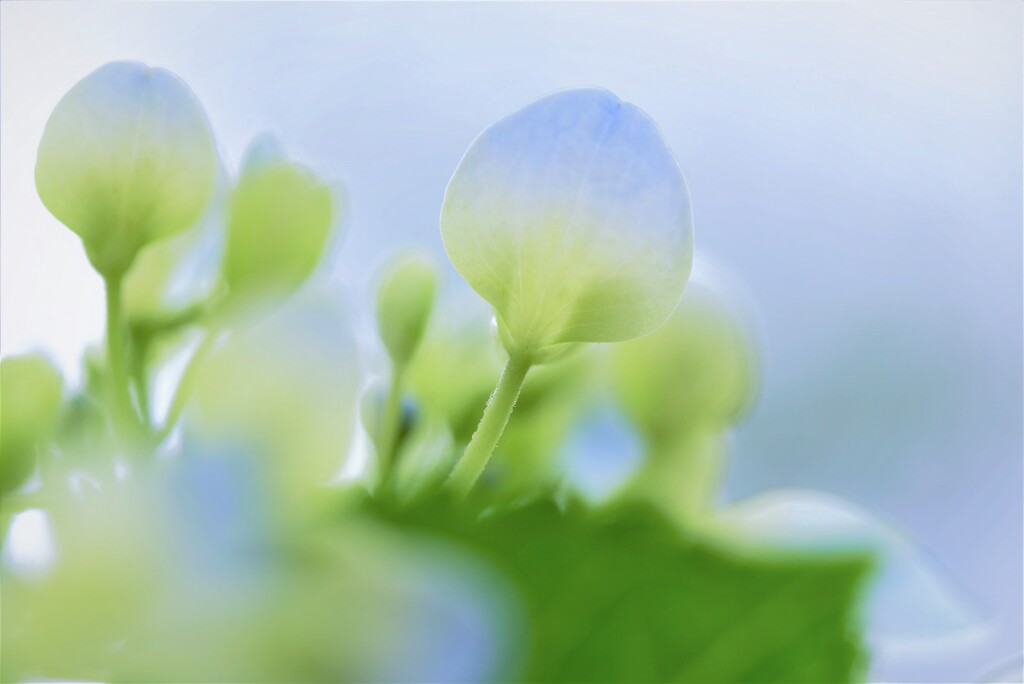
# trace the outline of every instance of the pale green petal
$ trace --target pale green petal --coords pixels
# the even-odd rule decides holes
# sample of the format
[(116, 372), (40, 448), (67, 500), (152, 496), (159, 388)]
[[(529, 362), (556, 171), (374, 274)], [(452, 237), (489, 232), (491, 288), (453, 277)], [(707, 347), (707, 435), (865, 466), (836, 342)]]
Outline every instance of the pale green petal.
[(188, 87), (172, 73), (135, 62), (114, 62), (101, 67), (75, 85), (59, 102), (47, 122), (40, 145), (35, 173), (39, 197), (55, 217), (81, 236), (93, 263), (102, 274), (123, 274), (142, 245), (185, 229), (199, 218), (213, 191), (218, 161), (212, 134), (204, 110)]
[(441, 218), (441, 232), (449, 257), (471, 286), (494, 306), (508, 345), (531, 351), (562, 342), (603, 342), (624, 340), (652, 331), (668, 317), (678, 301), (689, 274), (692, 249), (690, 204), (682, 174), (654, 122), (638, 108), (600, 89), (576, 89), (553, 94), (494, 124), (480, 135), (467, 152), (447, 187)]

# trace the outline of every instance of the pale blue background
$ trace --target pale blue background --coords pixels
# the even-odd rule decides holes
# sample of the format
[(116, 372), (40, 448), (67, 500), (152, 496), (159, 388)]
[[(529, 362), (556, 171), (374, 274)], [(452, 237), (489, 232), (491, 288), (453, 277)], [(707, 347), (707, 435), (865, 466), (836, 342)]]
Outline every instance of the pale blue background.
[(467, 144), (488, 123), (546, 93), (568, 86), (601, 85), (645, 109), (659, 122), (687, 177), (694, 205), (697, 246), (735, 273), (756, 305), (765, 383), (757, 408), (739, 435), (727, 492), (733, 497), (776, 486), (814, 486), (858, 501), (908, 530), (952, 580), (978, 599), (994, 622), (995, 635), (982, 645), (908, 661), (878, 662), (873, 676), (888, 680), (951, 681), (981, 678), (1021, 651), (1022, 553), (1022, 77), (1022, 4), (1015, 2), (581, 4), (118, 5), (4, 2), (2, 6), (0, 147), (2, 352), (7, 354), (42, 345), (74, 373), (83, 345), (102, 336), (102, 293), (73, 236), (44, 211), (31, 185), (34, 154), (47, 115), (66, 88), (106, 60), (132, 58), (169, 68), (183, 77), (203, 100), (231, 167), (253, 134), (268, 129), (347, 184), (351, 204), (348, 234), (333, 275), (359, 293), (387, 249), (413, 243), (443, 256), (436, 222), (444, 187)]

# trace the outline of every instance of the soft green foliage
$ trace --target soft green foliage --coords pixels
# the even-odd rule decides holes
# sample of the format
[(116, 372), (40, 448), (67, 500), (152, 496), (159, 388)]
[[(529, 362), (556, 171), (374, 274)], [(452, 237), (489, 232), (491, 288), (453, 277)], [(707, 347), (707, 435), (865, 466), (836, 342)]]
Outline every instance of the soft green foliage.
[(574, 502), (563, 510), (547, 501), (496, 514), (477, 522), (443, 505), (427, 504), (391, 519), (410, 528), (464, 544), (483, 555), (510, 576), (521, 591), (530, 626), (519, 680), (531, 682), (748, 682), (785, 684), (857, 681), (863, 672), (865, 653), (852, 626), (857, 620), (854, 607), (871, 566), (867, 557), (855, 555), (825, 557), (737, 552), (708, 541), (688, 537), (649, 509), (634, 507), (593, 512)]
[(106, 277), (123, 275), (144, 245), (184, 230), (198, 219), (213, 192), (217, 162), (213, 138), (205, 113), (189, 88), (172, 73), (135, 62), (114, 62), (101, 67), (75, 85), (56, 106), (47, 123), (38, 152), (35, 179), (40, 198), (53, 215), (81, 237), (94, 267)]
[(377, 303), (377, 321), (381, 339), (395, 366), (402, 368), (409, 363), (424, 334), (437, 289), (437, 275), (432, 263), (423, 256), (414, 255), (402, 258), (389, 265), (378, 290)]
[[(437, 268), (421, 256), (392, 261), (370, 303), (390, 365), (367, 382), (360, 342), (373, 313), (340, 307), (337, 295), (305, 284), (322, 260), (340, 208), (331, 187), (262, 138), (252, 145), (222, 213), (208, 209), (200, 231), (186, 233), (210, 200), (217, 157), (204, 114), (187, 88), (166, 71), (116, 62), (89, 75), (57, 105), (41, 144), (36, 182), (46, 207), (79, 234), (107, 287), (106, 345), (85, 351), (83, 384), (65, 398), (60, 374), (38, 354), (0, 360), (0, 539), (7, 538), (0, 570), (4, 618), (0, 680), (174, 681), (731, 682), (849, 682), (862, 678), (866, 656), (859, 610), (872, 559), (860, 552), (787, 551), (739, 533), (712, 504), (727, 431), (750, 401), (755, 383), (752, 345), (738, 317), (711, 290), (691, 289), (675, 309), (690, 272), (690, 200), (677, 165), (652, 120), (606, 91), (583, 89), (551, 95), (497, 123), (473, 143), (449, 184), (441, 214), (442, 238), (455, 266), (497, 314), (473, 317), (473, 294), (442, 289)], [(593, 417), (613, 412), (613, 398), (640, 435), (645, 459), (613, 497), (584, 503), (565, 459), (582, 428), (603, 441)], [(196, 251), (216, 273), (178, 302), (168, 296), (173, 274), (182, 274)], [(150, 379), (163, 377), (174, 386), (165, 416), (153, 405)], [(652, 333), (613, 350), (584, 343), (622, 340)], [(185, 360), (181, 373), (169, 368), (172, 352)], [(28, 526), (37, 548), (20, 549)]]
[(50, 437), (56, 422), (63, 391), (63, 383), (60, 373), (47, 358), (37, 353), (7, 357), (0, 361), (0, 495), (17, 489), (31, 473), (36, 461), (36, 448)]
[(319, 263), (326, 247), (336, 213), (335, 199), (330, 188), (308, 170), (281, 158), (257, 156), (255, 151), (250, 154), (231, 198), (223, 267), (223, 277), (232, 294), (246, 296), (287, 294), (303, 283)]

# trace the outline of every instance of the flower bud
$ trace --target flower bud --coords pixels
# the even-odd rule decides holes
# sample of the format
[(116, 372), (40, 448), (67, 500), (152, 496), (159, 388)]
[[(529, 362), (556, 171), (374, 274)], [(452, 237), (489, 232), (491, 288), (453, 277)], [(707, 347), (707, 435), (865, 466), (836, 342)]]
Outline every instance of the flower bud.
[(230, 202), (230, 212), (222, 273), (232, 294), (259, 295), (287, 294), (295, 290), (311, 275), (321, 258), (331, 231), (335, 207), (332, 191), (307, 169), (289, 162), (270, 149), (270, 142), (263, 138), (252, 145)]
[(692, 251), (690, 203), (682, 174), (654, 122), (646, 114), (607, 91), (587, 88), (563, 91), (540, 100), (490, 126), (471, 144), (447, 187), (441, 217), (441, 234), (450, 259), (471, 286), (495, 308), (504, 342), (511, 353), (533, 354), (559, 343), (619, 341), (646, 334), (664, 322), (678, 302), (689, 273)]
[(434, 301), (437, 284), (437, 275), (432, 263), (427, 258), (420, 256), (405, 257), (389, 266), (378, 292), (377, 305), (377, 320), (381, 338), (395, 366), (404, 367), (409, 363), (423, 336)]
[(212, 194), (216, 177), (217, 158), (212, 132), (202, 107), (188, 87), (173, 73), (136, 62), (119, 61), (106, 64), (80, 81), (58, 102), (47, 123), (39, 147), (35, 175), (37, 189), (42, 202), (55, 217), (80, 236), (93, 265), (104, 277), (118, 277), (126, 271), (143, 245), (185, 230), (200, 217)]
[(0, 361), (0, 455), (0, 494), (16, 490), (30, 475), (34, 467), (36, 446), (50, 435), (55, 424), (62, 395), (62, 380), (59, 371), (44, 357), (38, 353), (7, 357)]
[(721, 431), (734, 422), (750, 402), (757, 382), (757, 369), (748, 334), (739, 319), (711, 289), (696, 283), (688, 288), (673, 316), (654, 333), (618, 346), (613, 350), (612, 365), (614, 389), (621, 406), (637, 428), (649, 439), (656, 441), (671, 440), (697, 427)]

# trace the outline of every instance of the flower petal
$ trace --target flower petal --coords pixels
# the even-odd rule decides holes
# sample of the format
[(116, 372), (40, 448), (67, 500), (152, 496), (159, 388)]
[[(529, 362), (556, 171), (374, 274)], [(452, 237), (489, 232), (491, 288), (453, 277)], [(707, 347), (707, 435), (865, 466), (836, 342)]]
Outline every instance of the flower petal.
[(563, 342), (603, 342), (624, 340), (650, 332), (667, 318), (679, 300), (690, 270), (692, 235), (689, 199), (681, 172), (653, 121), (640, 109), (601, 89), (572, 89), (544, 98), (489, 127), (472, 143), (447, 187), (441, 218), (442, 237), (451, 260), (473, 288), (495, 307), (507, 338), (520, 347), (531, 350)]

